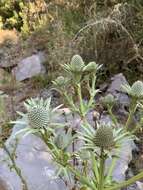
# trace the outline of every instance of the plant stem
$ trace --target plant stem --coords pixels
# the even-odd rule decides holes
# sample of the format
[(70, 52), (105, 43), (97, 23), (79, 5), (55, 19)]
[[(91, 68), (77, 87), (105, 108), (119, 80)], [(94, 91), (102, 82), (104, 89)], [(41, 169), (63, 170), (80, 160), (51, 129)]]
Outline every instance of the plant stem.
[(12, 162), (12, 166), (15, 171), (21, 180), (22, 184), (22, 189), (24, 190), (28, 190), (27, 182), (25, 180), (21, 173), (21, 169), (17, 166), (14, 158), (11, 154), (10, 152), (4, 143), (2, 143), (3, 147), (3, 148), (9, 157), (10, 161)]
[(112, 111), (112, 108), (108, 107), (108, 111), (114, 124), (117, 125), (118, 122), (116, 117), (115, 116)]
[(104, 149), (102, 147), (101, 149), (100, 158), (100, 162), (99, 175), (99, 185), (98, 190), (103, 190), (104, 186), (104, 177), (105, 163), (104, 153)]
[(65, 91), (63, 94), (63, 97), (64, 95), (66, 102), (67, 100), (67, 103), (71, 109), (75, 111), (76, 112), (78, 112), (78, 109), (75, 105), (72, 98), (71, 99)]
[(137, 100), (135, 99), (133, 99), (131, 103), (131, 105), (129, 115), (127, 121), (125, 125), (125, 129), (128, 130), (128, 128), (132, 120), (133, 114), (134, 114), (136, 110), (136, 106)]
[(77, 178), (78, 176), (78, 179), (82, 184), (87, 186), (88, 187), (92, 189), (90, 190), (96, 190), (96, 186), (95, 188), (92, 182), (87, 179), (89, 178), (87, 178), (77, 170), (71, 166), (69, 164), (67, 167), (69, 171), (73, 173)]
[(112, 187), (107, 188), (104, 190), (116, 190), (121, 188), (126, 187), (130, 185), (143, 178), (143, 170), (142, 172), (135, 176), (126, 181), (123, 182)]
[(81, 118), (82, 117), (84, 117), (84, 113), (85, 115), (84, 110), (83, 100), (82, 95), (80, 82), (77, 86), (77, 92), (80, 105)]
[(86, 160), (84, 161), (83, 162), (83, 166), (84, 164), (83, 171), (84, 175), (87, 176), (88, 161)]
[(88, 105), (88, 108), (90, 108), (93, 102), (95, 94), (96, 94), (95, 87), (96, 80), (96, 76), (94, 75), (93, 76), (92, 81), (92, 85), (91, 89), (89, 84), (89, 87), (90, 97)]
[(116, 156), (113, 158), (111, 164), (109, 168), (108, 173), (105, 179), (106, 182), (107, 180), (107, 183), (110, 178), (111, 176), (112, 178), (114, 168), (115, 168), (117, 161), (119, 157), (120, 150), (120, 148), (117, 152)]

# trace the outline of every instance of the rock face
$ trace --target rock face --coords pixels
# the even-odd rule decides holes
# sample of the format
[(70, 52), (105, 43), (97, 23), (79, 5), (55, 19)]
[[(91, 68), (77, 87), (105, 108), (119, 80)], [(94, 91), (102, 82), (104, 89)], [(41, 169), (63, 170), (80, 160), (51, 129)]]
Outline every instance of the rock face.
[(33, 55), (24, 59), (18, 63), (17, 68), (16, 66), (13, 70), (13, 74), (15, 75), (17, 81), (22, 81), (26, 79), (28, 79), (32, 77), (45, 72), (45, 70), (42, 64), (45, 60), (44, 55), (41, 51), (40, 53)]
[[(17, 158), (16, 160), (17, 164), (21, 169), (22, 173), (28, 184), (29, 190), (67, 190), (65, 185), (62, 180), (61, 180), (56, 176), (56, 172), (55, 167), (53, 163), (46, 147), (44, 143), (37, 137), (30, 134), (29, 135), (21, 139), (17, 148)], [(115, 181), (120, 182), (126, 179), (126, 172), (128, 168), (128, 165), (132, 159), (132, 151), (135, 147), (134, 143), (130, 141), (131, 142), (125, 142), (120, 152), (119, 157), (120, 159), (118, 160), (114, 170), (113, 177)], [(9, 189), (0, 189), (1, 190), (22, 190), (21, 186), (21, 182), (19, 178), (14, 171), (10, 171), (8, 166), (6, 162), (1, 162), (4, 158), (8, 158), (6, 154), (3, 150), (0, 150), (0, 184)], [(119, 104), (129, 103), (128, 97), (120, 91), (120, 85), (127, 82), (122, 74), (119, 74), (112, 78), (112, 82), (110, 86), (107, 91), (107, 93), (112, 93), (116, 97), (120, 96), (121, 97), (125, 95), (125, 102), (119, 101)], [(57, 122), (63, 123), (64, 122), (68, 122), (70, 126), (72, 126), (76, 128), (80, 127), (81, 119), (76, 115), (73, 116), (68, 109), (63, 109), (64, 114), (59, 118)], [(16, 125), (14, 128), (11, 136), (6, 143), (7, 147), (11, 149), (14, 141), (14, 134), (19, 130), (26, 127), (25, 125), (21, 126)], [(100, 123), (106, 123), (112, 124), (112, 121), (109, 115), (102, 115), (100, 119)], [(96, 121), (93, 121), (93, 111), (90, 111), (87, 116), (87, 119), (90, 124), (94, 126)], [(107, 167), (109, 166), (110, 160), (107, 160)], [(78, 149), (79, 147), (77, 144), (76, 148)], [(1, 183), (1, 177), (3, 181)]]
[(119, 103), (119, 104), (124, 105), (122, 104), (127, 105), (129, 105), (129, 99), (127, 95), (121, 91), (121, 85), (128, 84), (128, 83), (125, 77), (122, 73), (118, 73), (120, 74), (116, 74), (113, 78), (112, 76), (111, 81), (112, 81), (107, 91), (107, 93), (110, 93), (116, 97)]
[[(17, 161), (16, 159), (17, 164), (21, 169), (22, 173), (24, 177), (27, 182), (29, 190), (60, 190), (66, 190), (66, 188), (62, 180), (61, 180), (56, 176), (56, 172), (55, 168), (51, 162), (50, 156), (44, 144), (41, 140), (36, 137), (32, 135), (30, 135), (20, 140), (20, 143), (17, 148)], [(0, 190), (22, 190), (21, 186), (21, 182), (19, 178), (13, 170), (11, 172), (7, 164), (7, 162), (2, 162), (3, 159), (7, 157), (6, 153), (2, 150), (0, 152), (0, 175), (3, 179), (4, 181), (2, 184), (0, 180), (0, 187), (8, 181), (10, 188), (6, 189), (4, 185), (4, 189), (0, 189)], [(19, 130), (19, 126), (15, 126), (13, 132), (11, 136), (8, 140), (6, 144), (9, 149), (11, 149), (14, 141), (13, 135), (14, 137), (15, 132)]]
[(107, 94), (110, 93), (117, 99), (117, 104), (115, 108), (116, 114), (121, 120), (124, 120), (128, 115), (127, 109), (125, 108), (128, 108), (130, 104), (130, 100), (127, 94), (123, 93), (121, 89), (121, 86), (125, 84), (129, 84), (128, 83), (125, 77), (122, 73), (118, 73), (120, 74), (117, 74), (113, 77), (111, 79), (111, 83), (107, 90)]
[[(59, 179), (56, 175), (56, 171), (52, 161), (51, 162), (51, 157), (44, 143), (37, 137), (33, 135), (28, 135), (20, 140), (20, 141), (17, 148), (17, 157), (16, 161), (18, 166), (20, 167), (23, 175), (28, 184), (29, 190), (63, 190), (67, 190), (67, 189), (62, 180)], [(128, 165), (132, 158), (132, 151), (134, 147), (133, 143), (127, 142), (126, 141), (123, 148), (120, 153), (120, 158), (114, 170), (114, 179), (118, 182), (123, 181), (125, 178), (125, 173), (128, 167)], [(7, 157), (6, 153), (2, 150), (0, 151), (0, 175), (6, 182), (8, 181), (11, 189), (7, 189), (10, 190), (22, 190), (21, 186), (21, 182), (19, 178), (14, 171), (10, 171), (7, 162), (1, 162), (3, 159), (7, 158)], [(17, 131), (21, 129), (27, 127), (24, 125), (21, 126), (17, 125), (14, 128), (11, 136), (6, 143), (7, 147), (10, 149), (12, 148), (14, 141), (14, 136)], [(73, 125), (76, 127), (80, 126), (80, 120), (76, 115), (73, 119), (73, 117), (69, 112), (65, 110), (66, 113), (68, 114), (66, 118), (72, 127)], [(88, 115), (88, 120), (92, 125), (93, 123), (92, 116), (92, 112), (91, 111)], [(64, 115), (59, 118), (59, 122), (65, 122), (65, 117)], [(75, 146), (78, 150), (79, 146), (79, 145)], [(108, 166), (108, 161), (107, 163), (107, 168)], [(110, 159), (109, 162), (110, 164)]]

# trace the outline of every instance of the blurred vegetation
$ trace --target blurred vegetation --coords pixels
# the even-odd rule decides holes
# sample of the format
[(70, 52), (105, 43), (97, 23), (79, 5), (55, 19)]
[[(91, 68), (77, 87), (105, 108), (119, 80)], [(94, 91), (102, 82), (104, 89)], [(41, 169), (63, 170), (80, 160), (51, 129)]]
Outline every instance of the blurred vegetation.
[[(32, 78), (30, 81), (35, 89), (46, 88), (52, 83), (50, 82), (62, 73), (62, 65), (69, 62), (71, 58), (74, 54), (79, 54), (85, 59), (85, 64), (93, 60), (96, 60), (98, 64), (103, 64), (104, 66), (100, 77), (101, 81), (98, 81), (98, 83), (109, 80), (111, 76), (121, 71), (131, 82), (133, 82), (138, 79), (143, 80), (143, 68), (142, 64), (143, 60), (138, 58), (132, 59), (133, 55), (139, 53), (143, 56), (143, 0), (0, 0), (0, 65), (9, 65), (9, 70), (5, 69), (10, 74), (12, 69), (21, 59), (41, 51), (45, 53), (46, 59), (45, 63), (46, 73)], [(90, 27), (83, 31), (75, 38), (77, 32), (86, 26), (98, 21), (104, 20), (106, 18), (116, 20), (118, 18), (124, 28), (125, 27), (134, 41), (134, 43), (130, 43), (130, 37), (124, 33), (119, 25), (102, 22), (98, 25)], [(11, 79), (5, 77), (0, 83), (3, 91), (9, 92), (12, 98), (13, 83), (12, 85)], [(5, 134), (9, 134), (9, 118), (4, 118), (2, 112), (0, 115), (5, 121), (1, 124), (3, 132), (3, 137), (5, 140)], [(14, 102), (11, 97), (11, 104), (12, 111)], [(0, 107), (4, 106), (1, 101), (0, 99)], [(134, 50), (137, 46), (137, 52)]]
[[(83, 27), (87, 24), (94, 22), (100, 19), (108, 17), (114, 9), (114, 6), (120, 3), (124, 4), (127, 3), (122, 10), (122, 22), (123, 26), (127, 29), (134, 39), (136, 43), (140, 45), (140, 49), (142, 52), (143, 25), (142, 26), (143, 18), (143, 0), (0, 0), (0, 29), (15, 29), (22, 38), (22, 39), (19, 43), (23, 45), (18, 46), (18, 52), (23, 52), (18, 56), (27, 56), (31, 54), (36, 51), (45, 51), (47, 56), (47, 60), (45, 63), (47, 71), (51, 71), (48, 78), (55, 78), (53, 76), (60, 68), (59, 66), (64, 63), (68, 62), (73, 54), (78, 53), (82, 55), (85, 60), (90, 61), (89, 59), (96, 59), (95, 53), (96, 33), (94, 27), (80, 36), (77, 41), (73, 41), (75, 34)], [(106, 70), (110, 69), (110, 73), (115, 73), (119, 70), (124, 67), (121, 63), (115, 60), (112, 62), (116, 62), (116, 66), (110, 64), (110, 67)], [(129, 64), (128, 70), (129, 74), (132, 69)], [(17, 53), (9, 53), (17, 57), (18, 57)], [(111, 47), (110, 54), (115, 49)], [(118, 48), (118, 44), (114, 47)], [(108, 61), (106, 65), (109, 65)], [(42, 79), (36, 79), (39, 81)], [(13, 58), (10, 60), (14, 60)], [(137, 70), (141, 70), (140, 68)]]

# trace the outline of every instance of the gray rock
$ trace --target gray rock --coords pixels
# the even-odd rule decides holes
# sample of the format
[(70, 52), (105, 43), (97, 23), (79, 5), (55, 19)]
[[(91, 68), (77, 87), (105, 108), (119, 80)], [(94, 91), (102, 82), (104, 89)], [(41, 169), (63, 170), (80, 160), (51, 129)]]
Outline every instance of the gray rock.
[(113, 179), (118, 182), (121, 182), (125, 180), (126, 178), (126, 172), (128, 168), (128, 166), (132, 159), (132, 152), (135, 148), (136, 150), (136, 147), (133, 141), (125, 141), (122, 146), (121, 150), (119, 154), (119, 158), (116, 164), (113, 174)]
[[(41, 189), (48, 190), (66, 190), (66, 188), (62, 180), (59, 179), (56, 175), (56, 171), (55, 167), (51, 161), (51, 158), (44, 143), (38, 138), (36, 136), (30, 135), (23, 138), (21, 139), (18, 146), (16, 151), (17, 155), (16, 163), (21, 169), (22, 173), (24, 177), (27, 182), (29, 190), (43, 190)], [(4, 181), (9, 183), (10, 189), (5, 189), (8, 190), (22, 190), (21, 186), (21, 182), (19, 178), (14, 171), (9, 169), (7, 162), (3, 162), (3, 159), (8, 157), (7, 156), (3, 149), (0, 152), (0, 175)], [(20, 128), (16, 125), (11, 136), (6, 143), (7, 147), (10, 149), (12, 148), (14, 141), (14, 135)], [(25, 127), (24, 124), (23, 127)]]
[(41, 51), (40, 53), (33, 55), (24, 59), (18, 63), (17, 67), (15, 67), (12, 71), (14, 75), (15, 76), (17, 81), (22, 81), (26, 79), (28, 79), (32, 77), (45, 72), (44, 66), (42, 64), (45, 60), (44, 55)]
[(125, 77), (122, 73), (118, 73), (120, 74), (117, 74), (113, 77), (111, 79), (112, 82), (111, 83), (107, 91), (107, 92), (112, 94), (115, 95), (118, 93), (122, 93), (121, 89), (121, 85), (128, 84), (128, 83)]
[[(43, 190), (41, 189), (48, 190), (67, 190), (63, 182), (56, 175), (56, 170), (46, 146), (39, 138), (33, 135), (28, 135), (20, 140), (19, 144), (17, 148), (17, 161), (16, 159), (17, 164), (21, 169), (22, 173), (26, 180), (28, 184), (29, 190)], [(132, 158), (132, 151), (135, 147), (134, 142), (128, 141), (130, 142), (125, 142), (119, 154), (120, 159), (118, 160), (113, 173), (113, 178), (118, 182), (125, 180), (126, 174), (126, 170), (128, 169), (128, 165)], [(1, 162), (0, 167), (0, 176), (6, 181), (8, 181), (11, 188), (10, 190), (21, 190), (21, 184), (20, 180), (16, 174), (8, 169), (7, 163)], [(70, 125), (76, 127), (76, 128), (80, 127), (81, 121), (77, 115), (73, 117), (68, 109), (64, 109), (63, 111), (66, 115), (66, 118), (63, 114), (59, 119), (58, 122), (69, 122)], [(14, 136), (17, 131), (21, 129), (17, 124), (13, 129), (12, 135), (5, 144), (11, 149), (12, 145), (14, 141)], [(87, 117), (88, 121), (93, 125), (94, 123), (92, 117), (93, 114), (91, 110)], [(6, 154), (2, 149), (0, 152), (0, 158), (2, 162), (3, 157), (4, 158), (8, 156)], [(104, 117), (101, 122), (111, 122), (111, 119), (108, 117)], [(81, 144), (80, 143), (76, 145), (76, 149), (79, 149)], [(111, 160), (107, 160), (107, 166), (108, 167)], [(22, 128), (26, 127), (24, 124)]]
[(143, 183), (138, 181), (136, 183), (139, 190), (142, 190), (143, 188)]
[(117, 99), (117, 109), (116, 107), (117, 111), (116, 109), (117, 114), (121, 117), (123, 116), (127, 116), (128, 112), (127, 114), (126, 107), (129, 107), (130, 103), (130, 100), (127, 94), (123, 93), (121, 89), (121, 85), (128, 84), (128, 83), (125, 77), (122, 73), (120, 73), (111, 78), (111, 82), (112, 81), (108, 89), (107, 90), (107, 94), (110, 93)]
[[(133, 150), (137, 150), (137, 148), (134, 142), (134, 141), (125, 140), (122, 145), (121, 148), (121, 150), (117, 153), (116, 153), (119, 157), (119, 158), (116, 163), (115, 167), (113, 171), (113, 179), (117, 182), (121, 182), (125, 180), (126, 178), (126, 171), (128, 170), (128, 166), (132, 159), (132, 154)], [(110, 125), (114, 124), (113, 123), (109, 115), (103, 115), (102, 113), (102, 115), (99, 122), (102, 124)], [(106, 165), (108, 169), (109, 165), (110, 167), (111, 159), (108, 159)], [(117, 127), (121, 127), (120, 125)], [(113, 153), (114, 155), (114, 152)]]

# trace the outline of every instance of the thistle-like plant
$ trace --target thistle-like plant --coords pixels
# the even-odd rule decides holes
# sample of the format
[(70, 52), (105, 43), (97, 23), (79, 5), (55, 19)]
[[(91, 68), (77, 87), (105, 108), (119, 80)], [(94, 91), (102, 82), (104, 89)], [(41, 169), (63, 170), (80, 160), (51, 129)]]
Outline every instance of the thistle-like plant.
[(138, 100), (143, 99), (143, 82), (141, 81), (137, 81), (135, 82), (134, 82), (132, 86), (128, 85), (129, 84), (122, 85), (122, 90), (126, 93), (133, 98)]
[[(120, 189), (129, 185), (142, 178), (143, 176), (143, 172), (135, 176), (128, 180), (121, 183), (114, 182), (112, 178), (114, 168), (119, 157), (120, 148), (124, 147), (124, 142), (128, 140), (132, 140), (135, 138), (134, 133), (142, 125), (138, 125), (135, 129), (130, 132), (129, 129), (130, 123), (137, 106), (143, 109), (142, 105), (140, 103), (143, 97), (143, 84), (139, 81), (135, 82), (132, 86), (126, 85), (122, 86), (123, 91), (127, 93), (131, 98), (131, 105), (129, 111), (129, 115), (126, 123), (120, 122), (114, 114), (112, 109), (116, 104), (115, 98), (110, 94), (102, 98), (101, 101), (103, 105), (109, 113), (113, 122), (113, 125), (101, 124), (100, 120), (96, 125), (97, 129), (88, 123), (86, 117), (88, 112), (95, 106), (95, 96), (99, 90), (95, 88), (96, 85), (97, 71), (102, 67), (93, 62), (86, 64), (79, 55), (74, 55), (69, 64), (65, 64), (63, 68), (65, 72), (65, 77), (61, 76), (54, 81), (53, 82), (54, 88), (58, 90), (64, 99), (64, 101), (71, 111), (73, 115), (78, 114), (82, 120), (80, 128), (73, 129), (73, 126), (69, 126), (61, 123), (57, 123), (59, 114), (59, 107), (55, 108), (56, 109), (51, 108), (51, 99), (47, 99), (46, 101), (37, 99), (30, 99), (25, 104), (27, 110), (26, 114), (19, 113), (24, 119), (18, 123), (26, 123), (28, 127), (22, 131), (27, 133), (25, 134), (33, 133), (41, 138), (47, 145), (54, 161), (59, 169), (58, 173), (63, 179), (65, 175), (66, 179), (70, 176), (75, 182), (73, 189), (86, 190), (115, 190)], [(83, 100), (83, 90), (86, 86), (90, 98)], [(108, 159), (112, 160), (110, 166), (106, 170), (106, 160)], [(76, 150), (73, 148), (78, 142), (80, 146)], [(63, 128), (58, 129), (59, 127)]]
[(22, 124), (27, 125), (27, 127), (23, 129), (16, 133), (17, 135), (23, 133), (25, 136), (29, 134), (35, 134), (39, 136), (40, 138), (44, 139), (45, 143), (47, 143), (48, 138), (52, 135), (54, 135), (54, 130), (65, 126), (65, 124), (56, 122), (56, 121), (62, 113), (59, 109), (62, 105), (60, 105), (57, 107), (52, 109), (51, 106), (51, 98), (46, 99), (48, 100), (39, 99), (39, 98), (34, 99), (30, 98), (32, 99), (28, 99), (24, 104), (27, 111), (26, 115), (25, 113), (17, 112), (23, 118), (15, 122), (11, 122), (11, 123)]
[(81, 56), (77, 55), (74, 55), (71, 60), (70, 64), (67, 64), (63, 66), (64, 69), (74, 81), (76, 83), (80, 82), (81, 78), (82, 78), (83, 70), (83, 69), (85, 65), (83, 59), (82, 60)]
[(121, 86), (123, 92), (127, 93), (131, 98), (131, 101), (129, 109), (129, 116), (125, 125), (126, 129), (128, 129), (130, 125), (134, 114), (137, 108), (138, 102), (140, 102), (143, 98), (143, 82), (141, 81), (137, 81), (135, 82), (134, 82), (132, 86), (131, 86), (127, 84)]
[(121, 147), (122, 144), (124, 140), (134, 139), (133, 138), (133, 136), (128, 132), (124, 131), (124, 129), (122, 128), (116, 129), (108, 125), (101, 125), (97, 123), (97, 129), (93, 128), (90, 124), (86, 123), (82, 125), (81, 124), (82, 130), (82, 132), (78, 132), (79, 136), (80, 139), (84, 140), (85, 143), (83, 148), (89, 150), (91, 150), (95, 152), (98, 148), (102, 148), (105, 150), (109, 150), (115, 149)]
[[(95, 63), (96, 62), (91, 62), (86, 65), (81, 56), (77, 55), (74, 56), (73, 56), (69, 64), (67, 64), (63, 65), (63, 68), (66, 72), (67, 76), (65, 77), (61, 76), (57, 78), (57, 79), (53, 81), (54, 88), (56, 88), (61, 94), (64, 98), (66, 103), (69, 107), (74, 113), (78, 113), (84, 119), (89, 110), (93, 107), (95, 95), (100, 91), (95, 89), (96, 77), (96, 72), (102, 67)], [(84, 101), (83, 98), (82, 86), (86, 87), (90, 97), (88, 102)], [(69, 89), (71, 88), (72, 90)]]

